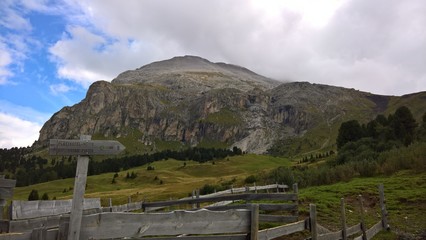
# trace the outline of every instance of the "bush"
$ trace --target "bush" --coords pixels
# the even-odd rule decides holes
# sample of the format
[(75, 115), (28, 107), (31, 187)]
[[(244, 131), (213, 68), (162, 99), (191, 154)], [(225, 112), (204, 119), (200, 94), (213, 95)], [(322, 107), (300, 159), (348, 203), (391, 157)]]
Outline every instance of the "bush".
[(49, 197), (47, 193), (44, 193), (42, 196), (41, 200), (49, 200)]
[(200, 190), (200, 194), (202, 195), (211, 194), (209, 193), (214, 193), (216, 188), (216, 186), (208, 184), (205, 184)]
[(38, 191), (33, 189), (30, 193), (28, 197), (28, 201), (39, 200), (39, 196)]
[(245, 183), (248, 184), (252, 184), (256, 182), (257, 180), (255, 176), (253, 175), (248, 176), (245, 180)]

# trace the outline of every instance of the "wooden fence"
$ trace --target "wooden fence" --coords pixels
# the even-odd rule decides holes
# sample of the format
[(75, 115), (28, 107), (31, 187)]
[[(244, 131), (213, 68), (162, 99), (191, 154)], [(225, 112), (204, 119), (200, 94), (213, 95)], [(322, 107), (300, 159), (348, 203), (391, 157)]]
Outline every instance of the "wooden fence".
[[(116, 212), (105, 212), (87, 215), (83, 215), (80, 233), (80, 240), (93, 239), (129, 238), (170, 240), (201, 239), (209, 240), (224, 239), (258, 239), (267, 240), (303, 231), (310, 231), (312, 240), (329, 240), (346, 239), (351, 236), (358, 240), (368, 240), (380, 231), (387, 228), (387, 217), (382, 184), (379, 188), (380, 196), (380, 204), (382, 212), (382, 220), (369, 229), (364, 226), (362, 214), (359, 224), (350, 227), (346, 226), (344, 202), (342, 199), (342, 231), (332, 232), (319, 225), (316, 220), (316, 205), (310, 204), (310, 217), (298, 222), (296, 217), (295, 222), (273, 228), (259, 230), (259, 222), (263, 222), (260, 211), (277, 210), (277, 206), (280, 206), (278, 210), (294, 211), (293, 203), (260, 204), (244, 203), (248, 201), (261, 200), (266, 198), (278, 201), (288, 201), (292, 202), (297, 200), (297, 193), (245, 193), (227, 195), (202, 197), (140, 204), (140, 208), (166, 207), (178, 205), (187, 205), (220, 201), (245, 201), (242, 204), (234, 204), (227, 206), (215, 206), (209, 209), (177, 210), (179, 211), (155, 213), (150, 212), (138, 213)], [(44, 225), (37, 227), (33, 226), (26, 231), (19, 233), (0, 234), (0, 240), (47, 240), (66, 239), (68, 235), (69, 223), (69, 216), (61, 216), (59, 220), (59, 227), (50, 229)], [(265, 221), (274, 221), (274, 219), (263, 219)]]
[[(11, 220), (16, 220), (33, 218), (50, 216), (59, 215), (63, 214), (70, 213), (72, 204), (72, 199), (67, 200), (50, 200), (28, 201), (18, 201), (16, 200), (12, 201), (10, 213), (11, 213)], [(84, 210), (93, 209), (97, 209), (101, 208), (100, 198), (91, 198), (83, 200), (83, 206)]]
[(380, 184), (379, 187), (380, 207), (381, 211), (381, 220), (375, 224), (368, 230), (364, 222), (364, 212), (362, 196), (359, 194), (360, 211), (361, 215), (359, 223), (353, 226), (348, 227), (346, 224), (345, 203), (343, 197), (341, 200), (341, 224), (342, 230), (335, 232), (333, 232), (323, 227), (317, 223), (316, 210), (315, 204), (310, 204), (310, 215), (309, 228), (311, 232), (312, 237), (310, 238), (313, 240), (335, 240), (339, 239), (346, 240), (350, 237), (358, 234), (362, 235), (352, 238), (355, 240), (366, 240), (370, 239), (374, 236), (379, 232), (385, 229), (389, 229), (387, 218), (388, 214), (386, 208), (384, 194), (384, 188), (383, 184)]

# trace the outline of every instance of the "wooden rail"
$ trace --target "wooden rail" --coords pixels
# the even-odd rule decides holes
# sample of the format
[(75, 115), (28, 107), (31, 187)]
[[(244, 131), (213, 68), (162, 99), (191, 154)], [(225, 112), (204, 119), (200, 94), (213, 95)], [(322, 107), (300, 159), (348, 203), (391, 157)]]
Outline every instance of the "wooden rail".
[[(14, 220), (34, 218), (49, 216), (65, 214), (70, 213), (72, 204), (72, 199), (67, 200), (52, 200), (30, 201), (21, 201), (13, 200), (11, 206), (11, 219)], [(97, 209), (101, 208), (101, 203), (99, 198), (90, 198), (88, 199), (84, 199), (83, 208), (84, 210), (91, 209)]]

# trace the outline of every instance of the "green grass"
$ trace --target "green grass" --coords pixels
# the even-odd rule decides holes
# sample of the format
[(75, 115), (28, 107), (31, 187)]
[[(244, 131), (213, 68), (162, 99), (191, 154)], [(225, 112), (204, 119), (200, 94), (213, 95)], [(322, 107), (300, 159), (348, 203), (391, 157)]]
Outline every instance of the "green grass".
[[(115, 205), (127, 202), (129, 195), (133, 201), (149, 201), (175, 199), (186, 197), (193, 189), (202, 187), (206, 184), (219, 185), (226, 185), (231, 182), (236, 187), (244, 185), (244, 179), (248, 176), (271, 170), (281, 166), (291, 166), (292, 162), (289, 159), (264, 155), (247, 154), (208, 162), (202, 164), (191, 161), (166, 160), (150, 163), (156, 170), (148, 171), (146, 166), (135, 168), (120, 172), (115, 184), (111, 184), (114, 173), (108, 173), (95, 176), (89, 176), (87, 182), (86, 197), (99, 197), (106, 206), (110, 197)], [(357, 198), (360, 193), (363, 197), (366, 212), (365, 217), (367, 226), (370, 227), (380, 220), (380, 215), (378, 191), (377, 184), (384, 183), (386, 202), (389, 215), (389, 223), (392, 229), (391, 233), (382, 232), (374, 239), (396, 239), (397, 233), (405, 232), (415, 234), (419, 234), (426, 229), (426, 176), (426, 172), (401, 171), (393, 175), (368, 178), (356, 178), (348, 182), (342, 182), (331, 185), (305, 188), (300, 189), (299, 201), (300, 205), (299, 210), (301, 220), (309, 215), (309, 203), (317, 204), (318, 223), (332, 230), (338, 230), (340, 226), (340, 198), (344, 197), (346, 204), (347, 225), (351, 226), (359, 222), (359, 203)], [(26, 200), (32, 188), (38, 190), (40, 196), (47, 192), (50, 198), (67, 199), (72, 198), (74, 179), (64, 179), (30, 186), (16, 188), (14, 194), (14, 200)], [(135, 172), (138, 176), (134, 179), (126, 179), (126, 172)]]
[(224, 126), (237, 126), (241, 125), (242, 122), (243, 124), (243, 120), (240, 115), (236, 112), (232, 111), (228, 109), (221, 109), (220, 111), (213, 113), (209, 114), (206, 118), (201, 121), (203, 121)]
[(346, 214), (348, 225), (351, 226), (359, 222), (360, 215), (359, 212), (360, 206), (357, 198), (360, 193), (363, 197), (364, 203), (364, 207), (366, 211), (365, 218), (367, 226), (370, 227), (380, 220), (380, 214), (378, 188), (379, 183), (384, 183), (386, 204), (389, 215), (389, 222), (392, 232), (387, 234), (383, 233), (375, 239), (396, 239), (396, 233), (405, 232), (415, 234), (419, 234), (426, 229), (426, 187), (426, 173), (414, 173), (407, 171), (402, 171), (390, 177), (358, 178), (354, 179), (346, 183), (339, 183), (331, 185), (305, 188), (300, 191), (301, 213), (307, 216), (310, 202), (317, 204), (317, 213), (320, 224), (334, 230), (338, 230), (340, 226), (340, 198), (344, 197), (346, 204)]
[[(201, 164), (193, 161), (186, 161), (185, 167), (183, 161), (171, 160), (165, 160), (156, 162), (149, 164), (156, 169), (148, 172), (146, 165), (120, 172), (115, 184), (112, 183), (114, 173), (109, 173), (93, 176), (89, 176), (87, 182), (86, 197), (100, 197), (105, 201), (109, 198), (113, 199), (114, 204), (123, 203), (127, 201), (128, 196), (132, 196), (132, 200), (141, 200), (145, 198), (149, 200), (155, 200), (184, 197), (194, 189), (199, 188), (206, 184), (218, 184), (230, 181), (237, 180), (236, 185), (242, 186), (245, 178), (256, 173), (281, 166), (288, 166), (292, 163), (286, 158), (278, 158), (267, 156), (244, 155), (232, 157), (221, 160), (217, 160)], [(36, 189), (40, 195), (47, 192), (50, 198), (64, 199), (72, 197), (73, 179), (65, 179), (24, 187), (15, 188), (14, 200), (22, 200), (26, 199), (32, 189)], [(137, 179), (126, 179), (126, 173), (134, 171), (137, 175)]]

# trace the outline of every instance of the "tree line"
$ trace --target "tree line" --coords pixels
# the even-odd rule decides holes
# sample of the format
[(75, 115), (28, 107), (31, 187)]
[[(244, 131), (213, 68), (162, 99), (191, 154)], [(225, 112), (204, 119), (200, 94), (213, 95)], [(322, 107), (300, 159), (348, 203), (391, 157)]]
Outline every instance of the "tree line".
[(337, 164), (342, 164), (349, 161), (376, 160), (379, 153), (396, 148), (406, 147), (417, 141), (426, 141), (426, 112), (423, 116), (421, 125), (417, 123), (408, 107), (402, 106), (397, 109), (394, 114), (390, 114), (387, 118), (383, 115), (379, 115), (374, 119), (365, 124), (361, 124), (356, 120), (352, 120), (342, 123), (339, 130), (336, 142), (338, 153), (336, 161)]
[(342, 181), (348, 181), (355, 177), (370, 177), (378, 175), (388, 175), (393, 174), (401, 170), (410, 170), (416, 172), (422, 172), (426, 171), (426, 112), (422, 117), (422, 121), (418, 124), (408, 107), (400, 107), (392, 114), (386, 117), (383, 115), (379, 115), (373, 120), (365, 124), (361, 124), (356, 120), (345, 121), (341, 124), (336, 142), (338, 150), (336, 157), (331, 157), (323, 164), (314, 166), (298, 165), (291, 167), (279, 167), (269, 172), (250, 177), (261, 183), (280, 182), (289, 184), (297, 182), (300, 187), (323, 185), (330, 184)]
[[(22, 148), (0, 149), (0, 171), (8, 178), (15, 178), (17, 181), (16, 186), (26, 186), (38, 183), (67, 178), (75, 177), (75, 171), (77, 163), (76, 157), (68, 156), (70, 157), (53, 158), (50, 163), (47, 159), (37, 156), (31, 155), (31, 148)], [(140, 166), (157, 161), (170, 158), (183, 161), (188, 160), (193, 160), (201, 163), (217, 159), (222, 159), (229, 156), (240, 155), (244, 153), (239, 148), (227, 149), (203, 148), (194, 147), (179, 151), (167, 150), (150, 154), (128, 156), (109, 158), (99, 161), (89, 161), (88, 175), (95, 175), (110, 172), (117, 172)]]

